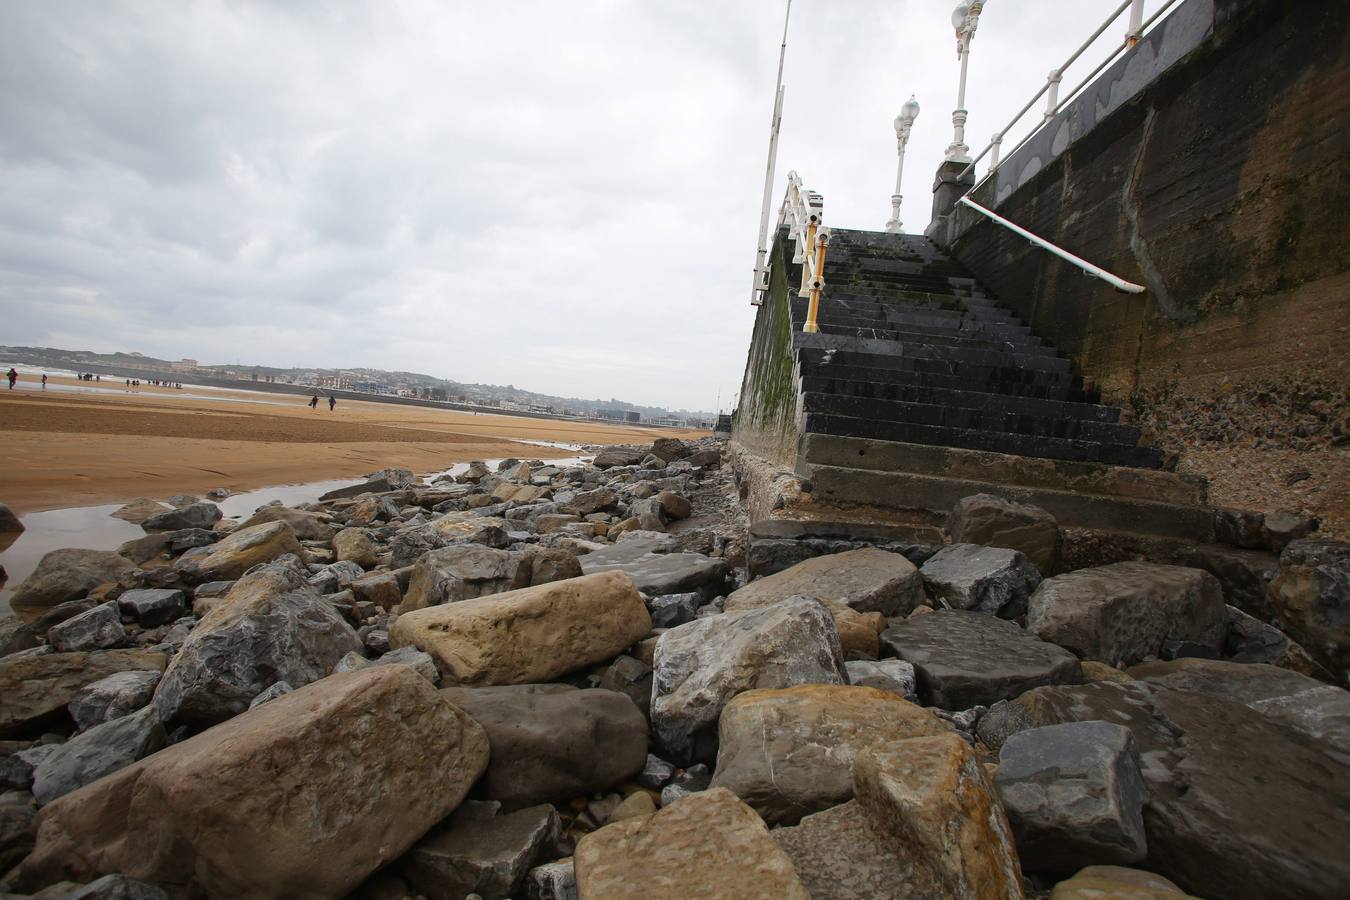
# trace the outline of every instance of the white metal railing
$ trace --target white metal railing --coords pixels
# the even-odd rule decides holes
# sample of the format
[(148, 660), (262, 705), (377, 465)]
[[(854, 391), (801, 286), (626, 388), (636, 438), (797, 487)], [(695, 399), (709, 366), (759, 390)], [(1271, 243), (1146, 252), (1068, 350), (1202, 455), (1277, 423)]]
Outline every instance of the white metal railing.
[(959, 202), (973, 209), (1038, 246), (1075, 265), (1088, 274), (1107, 282), (1118, 290), (1129, 293), (1142, 293), (1146, 290), (1144, 286), (1127, 281), (1057, 246), (971, 200), (968, 196), (963, 196)]
[[(1137, 44), (1146, 29), (1178, 1), (1164, 0), (1159, 7), (1146, 21), (1143, 17), (1144, 0), (1125, 0), (1062, 65), (1051, 71), (1042, 87), (1018, 112), (1006, 126), (994, 135), (990, 142), (962, 171), (959, 177), (966, 177), (986, 155), (991, 155), (989, 171), (971, 189), (971, 193), (997, 172), (1000, 162), (1001, 145), (1008, 133), (1043, 96), (1048, 96), (1043, 119), (1005, 155), (1010, 157), (1038, 133), (1040, 129), (1070, 102), (1125, 50)], [(1128, 29), (1123, 41), (1061, 100), (1059, 88), (1064, 73), (1126, 10), (1130, 10)]]
[(751, 304), (759, 306), (769, 287), (769, 271), (767, 263), (767, 250), (768, 226), (771, 206), (772, 184), (774, 176), (784, 97), (783, 74), (791, 5), (791, 0), (786, 1), (783, 33), (778, 62), (776, 85), (771, 125), (755, 266), (752, 287)]
[(807, 318), (802, 330), (811, 334), (818, 331), (817, 321), (820, 293), (824, 286), (823, 271), (827, 246), (830, 239), (830, 229), (823, 224), (823, 199), (821, 195), (803, 188), (801, 179), (794, 170), (788, 173), (788, 185), (778, 219), (778, 228), (786, 224), (794, 241), (793, 263), (802, 265), (798, 296), (810, 297)]

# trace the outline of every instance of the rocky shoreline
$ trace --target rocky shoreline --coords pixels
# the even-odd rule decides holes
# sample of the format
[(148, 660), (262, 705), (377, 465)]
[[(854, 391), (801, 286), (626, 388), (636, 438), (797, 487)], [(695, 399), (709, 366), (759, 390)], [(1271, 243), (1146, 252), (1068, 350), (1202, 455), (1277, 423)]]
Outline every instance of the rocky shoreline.
[(1277, 522), (1248, 524), (1261, 548), (1179, 567), (1138, 561), (1060, 572), (1058, 526), (1044, 511), (984, 496), (966, 497), (948, 517), (946, 546), (750, 539), (722, 442), (662, 439), (649, 446), (601, 448), (585, 466), (512, 459), (422, 484), (409, 470), (386, 469), (299, 507), (263, 506), (245, 520), (226, 520), (210, 497), (133, 502), (117, 513), (146, 531), (117, 550), (50, 552), (12, 597), (14, 615), (0, 622), (0, 896), (60, 898), (255, 897), (455, 898), (782, 897), (1337, 897), (1350, 895), (1350, 691), (1350, 547)]

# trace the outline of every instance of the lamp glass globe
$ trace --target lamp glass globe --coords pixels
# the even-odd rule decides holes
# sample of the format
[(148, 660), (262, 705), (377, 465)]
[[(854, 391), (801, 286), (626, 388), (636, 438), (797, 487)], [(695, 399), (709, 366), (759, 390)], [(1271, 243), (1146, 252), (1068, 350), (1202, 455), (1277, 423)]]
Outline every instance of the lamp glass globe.
[(962, 27), (970, 10), (968, 3), (961, 3), (955, 9), (952, 14), (951, 19), (953, 27), (959, 31)]

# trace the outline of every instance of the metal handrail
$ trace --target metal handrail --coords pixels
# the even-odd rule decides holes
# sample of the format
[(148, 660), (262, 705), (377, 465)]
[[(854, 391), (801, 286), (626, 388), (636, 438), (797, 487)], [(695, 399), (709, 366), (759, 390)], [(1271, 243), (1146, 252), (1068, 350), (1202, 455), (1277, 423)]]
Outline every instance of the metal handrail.
[(1120, 291), (1135, 294), (1146, 292), (1145, 286), (1127, 281), (1057, 246), (973, 201), (967, 196), (963, 196), (959, 202), (977, 211), (1036, 245), (1075, 265), (1088, 274), (1107, 282)]
[(830, 237), (830, 229), (823, 224), (823, 197), (818, 193), (803, 189), (801, 179), (794, 170), (788, 173), (788, 185), (778, 220), (778, 227), (789, 224), (789, 232), (794, 240), (793, 263), (803, 265), (798, 297), (810, 297), (807, 319), (802, 330), (809, 333), (818, 332), (817, 321), (820, 291), (824, 288), (823, 269), (826, 250)]
[[(1045, 124), (1074, 99), (1108, 65), (1124, 50), (1135, 45), (1146, 30), (1178, 0), (1164, 0), (1161, 6), (1146, 20), (1141, 19), (1144, 0), (1125, 0), (1062, 65), (1051, 71), (1045, 83), (1004, 128), (995, 134), (989, 143), (961, 172), (958, 177), (964, 177), (974, 170), (975, 165), (992, 151), (994, 155), (988, 170), (971, 189), (971, 193), (992, 176), (1000, 166), (999, 152), (1004, 137), (1043, 95), (1050, 91), (1049, 102), (1041, 123), (1020, 140), (1016, 146), (1004, 155), (1005, 159), (1012, 156), (1035, 136)], [(1129, 29), (1124, 39), (1088, 76), (1081, 81), (1061, 100), (1058, 94), (1058, 86), (1065, 70), (1085, 52), (1128, 7), (1130, 11)]]

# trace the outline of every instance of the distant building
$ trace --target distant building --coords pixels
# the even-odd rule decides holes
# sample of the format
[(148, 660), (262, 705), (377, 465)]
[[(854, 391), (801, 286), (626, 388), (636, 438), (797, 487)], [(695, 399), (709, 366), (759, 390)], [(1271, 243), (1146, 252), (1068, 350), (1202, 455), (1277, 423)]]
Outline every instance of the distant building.
[(679, 427), (683, 424), (681, 420), (672, 416), (662, 416), (649, 419), (649, 424), (658, 426), (675, 427)]
[(196, 370), (199, 365), (197, 360), (188, 358), (183, 358), (177, 362), (171, 363), (171, 369), (176, 372), (192, 372)]
[(625, 421), (626, 413), (624, 410), (610, 409), (597, 409), (593, 412), (595, 417), (607, 421), (616, 421), (621, 422)]
[(633, 411), (629, 411), (624, 413), (624, 420), (628, 423), (641, 423), (641, 416), (640, 412)]
[(341, 390), (352, 390), (353, 383), (350, 377), (340, 375), (330, 376), (325, 375), (318, 378), (317, 383), (319, 387), (323, 388)]

